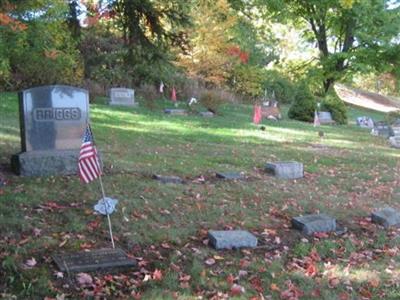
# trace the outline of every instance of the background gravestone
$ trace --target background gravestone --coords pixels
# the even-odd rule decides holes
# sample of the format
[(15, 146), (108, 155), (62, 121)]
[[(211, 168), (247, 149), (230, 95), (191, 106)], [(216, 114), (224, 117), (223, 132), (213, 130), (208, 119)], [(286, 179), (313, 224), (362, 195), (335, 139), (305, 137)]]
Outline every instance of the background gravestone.
[(136, 106), (135, 100), (134, 91), (133, 89), (123, 88), (111, 88), (110, 91), (110, 100), (109, 105), (113, 105), (132, 106)]
[(393, 132), (392, 128), (385, 122), (383, 121), (378, 121), (380, 122), (376, 122), (374, 127), (371, 132), (371, 134), (378, 136), (382, 136), (386, 138), (390, 138), (389, 137), (394, 135)]
[(319, 118), (320, 124), (334, 124), (335, 122), (332, 118), (331, 112), (321, 111), (317, 113)]
[(19, 95), (19, 110), (21, 145), (21, 152), (12, 156), (11, 162), (13, 170), (19, 175), (30, 176), (63, 175), (72, 174), (77, 173), (77, 161), (84, 131), (89, 118), (89, 99), (88, 92), (83, 89), (67, 86), (55, 85), (32, 88), (22, 91)]

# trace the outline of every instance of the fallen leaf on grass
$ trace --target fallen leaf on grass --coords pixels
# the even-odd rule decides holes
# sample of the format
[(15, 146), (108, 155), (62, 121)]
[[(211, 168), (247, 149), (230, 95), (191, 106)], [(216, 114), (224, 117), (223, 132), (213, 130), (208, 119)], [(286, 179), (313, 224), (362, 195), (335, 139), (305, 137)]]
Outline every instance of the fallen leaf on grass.
[(368, 281), (369, 286), (371, 286), (373, 288), (378, 288), (380, 284), (380, 280), (377, 278), (373, 278)]
[(334, 288), (340, 284), (340, 280), (338, 278), (334, 277), (332, 278), (330, 278), (328, 282), (328, 284), (330, 288)]
[(233, 284), (230, 291), (231, 296), (237, 296), (245, 292), (245, 291), (244, 287), (241, 286), (237, 284)]
[(230, 273), (227, 277), (226, 282), (227, 280), (228, 285), (233, 285), (234, 283), (235, 277), (231, 274)]
[(205, 262), (206, 265), (210, 266), (215, 264), (216, 263), (215, 259), (211, 258), (208, 258)]
[(272, 291), (276, 291), (279, 292), (280, 290), (280, 289), (276, 284), (272, 283), (270, 286), (270, 290)]
[(37, 262), (35, 258), (31, 257), (33, 258), (27, 260), (23, 266), (26, 269), (30, 269), (36, 266)]
[(368, 289), (364, 287), (364, 289), (363, 287), (360, 291), (360, 295), (365, 298), (367, 299), (371, 299), (372, 298), (372, 294)]
[(82, 286), (91, 286), (93, 283), (93, 279), (90, 274), (84, 273), (78, 273), (76, 277), (78, 283)]
[(349, 295), (345, 292), (343, 292), (339, 294), (339, 300), (348, 300), (350, 299)]
[(161, 281), (163, 277), (162, 271), (158, 269), (155, 269), (155, 270), (152, 275), (152, 279), (156, 281)]

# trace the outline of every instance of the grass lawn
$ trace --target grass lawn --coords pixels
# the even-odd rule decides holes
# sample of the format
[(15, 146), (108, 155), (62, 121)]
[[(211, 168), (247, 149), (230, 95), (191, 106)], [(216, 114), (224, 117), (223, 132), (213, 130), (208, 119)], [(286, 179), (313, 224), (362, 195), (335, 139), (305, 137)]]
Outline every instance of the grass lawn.
[[(83, 297), (161, 299), (225, 299), (231, 297), (250, 299), (400, 299), (400, 293), (400, 232), (373, 225), (368, 217), (374, 209), (388, 205), (400, 209), (399, 151), (389, 147), (385, 139), (371, 136), (368, 130), (355, 127), (355, 117), (362, 115), (372, 116), (375, 120), (384, 120), (383, 114), (349, 108), (350, 124), (346, 126), (324, 126), (316, 129), (310, 124), (285, 119), (279, 122), (264, 121), (265, 131), (251, 123), (252, 106), (246, 105), (225, 105), (216, 118), (203, 118), (199, 116), (166, 116), (161, 109), (169, 104), (160, 101), (152, 111), (141, 104), (138, 108), (111, 107), (100, 104), (91, 105), (92, 128), (105, 165), (104, 183), (108, 195), (119, 200), (118, 211), (111, 216), (117, 245), (138, 259), (140, 267), (132, 271), (91, 274), (92, 282), (85, 285), (79, 282), (74, 274), (60, 274), (52, 263), (51, 254), (109, 246), (106, 219), (93, 213), (92, 207), (101, 196), (98, 183), (81, 184), (77, 176), (30, 178), (16, 177), (9, 172), (9, 157), (20, 150), (17, 98), (15, 93), (1, 93), (0, 98), (0, 169), (8, 183), (0, 189), (0, 298), (41, 299), (45, 297), (63, 299), (78, 299)], [(349, 229), (344, 235), (305, 237), (290, 228), (291, 217), (307, 213), (326, 212), (336, 217), (339, 224)], [(258, 237), (261, 247), (251, 250), (216, 251), (207, 246), (207, 229), (247, 229)], [(267, 161), (294, 160), (304, 163), (305, 178), (298, 180), (280, 180), (263, 173), (263, 166)], [(183, 185), (164, 185), (150, 178), (153, 173), (181, 176), (188, 182)], [(215, 179), (215, 171), (243, 171), (246, 176), (246, 181), (232, 182)], [(318, 137), (319, 129), (325, 132), (323, 140)]]

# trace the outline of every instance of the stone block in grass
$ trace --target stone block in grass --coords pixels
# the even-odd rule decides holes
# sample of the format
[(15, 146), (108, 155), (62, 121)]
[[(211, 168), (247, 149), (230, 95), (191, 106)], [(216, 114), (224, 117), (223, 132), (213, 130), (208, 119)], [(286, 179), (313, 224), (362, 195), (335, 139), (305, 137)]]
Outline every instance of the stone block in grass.
[(292, 226), (307, 235), (311, 235), (317, 232), (331, 232), (336, 231), (336, 219), (328, 215), (324, 214), (312, 214), (308, 215), (301, 216), (292, 218)]
[(205, 111), (207, 112), (200, 112), (199, 115), (203, 117), (213, 117), (214, 115), (215, 114), (209, 111)]
[(238, 230), (218, 231), (211, 230), (208, 232), (209, 244), (217, 250), (228, 249), (251, 248), (257, 247), (257, 238), (253, 235), (247, 231), (242, 230)]
[(153, 174), (153, 179), (160, 181), (161, 183), (168, 184), (183, 184), (184, 182), (185, 181), (181, 178), (177, 176), (167, 176), (159, 175), (155, 174), (154, 176)]
[(219, 178), (229, 180), (240, 180), (244, 179), (244, 177), (241, 173), (237, 172), (217, 172), (216, 175)]
[(164, 113), (171, 115), (187, 115), (187, 111), (183, 109), (166, 109), (165, 108)]
[(265, 170), (269, 173), (277, 177), (278, 178), (289, 179), (293, 179), (302, 178), (304, 175), (303, 164), (295, 161), (290, 161), (286, 162), (277, 162), (267, 163), (265, 167)]
[(400, 224), (400, 212), (390, 207), (386, 207), (382, 209), (372, 213), (371, 218), (372, 222), (382, 225), (386, 228), (394, 226), (399, 226)]

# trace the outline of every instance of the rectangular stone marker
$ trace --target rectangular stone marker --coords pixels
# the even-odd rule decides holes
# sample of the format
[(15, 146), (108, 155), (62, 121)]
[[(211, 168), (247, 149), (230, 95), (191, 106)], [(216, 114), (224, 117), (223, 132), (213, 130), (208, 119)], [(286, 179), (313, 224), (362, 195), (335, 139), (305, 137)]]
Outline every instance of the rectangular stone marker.
[(400, 148), (400, 136), (391, 136), (393, 137), (389, 137), (389, 143), (392, 147), (396, 148)]
[(164, 113), (172, 115), (187, 115), (187, 111), (183, 109), (166, 109), (165, 108)]
[(382, 225), (386, 228), (393, 226), (399, 226), (400, 224), (400, 215), (399, 211), (395, 210), (396, 209), (389, 207), (387, 207), (375, 212), (371, 213), (371, 218), (372, 222)]
[(307, 235), (311, 235), (316, 232), (331, 232), (336, 230), (336, 219), (329, 216), (325, 214), (311, 214), (313, 215), (308, 215), (296, 217), (292, 218), (292, 226)]
[(76, 174), (77, 170), (77, 161), (84, 131), (89, 118), (89, 99), (88, 92), (83, 89), (68, 86), (58, 85), (32, 88), (22, 91), (19, 95), (19, 110), (21, 145), (21, 152), (13, 156), (11, 161), (13, 169), (16, 173), (25, 176), (35, 176), (58, 175)]
[(211, 230), (208, 232), (209, 244), (217, 250), (226, 249), (251, 248), (257, 247), (257, 238), (253, 235), (247, 231), (240, 230), (218, 231)]
[(290, 162), (281, 162), (267, 163), (265, 167), (265, 170), (269, 173), (279, 178), (288, 179), (295, 179), (304, 177), (303, 164), (298, 162), (292, 161), (288, 161)]
[(135, 93), (133, 89), (123, 88), (111, 88), (110, 91), (110, 98), (109, 105), (131, 106), (135, 106), (138, 104), (136, 103), (135, 102)]
[(184, 182), (180, 177), (176, 176), (169, 176), (157, 175), (153, 175), (153, 178), (161, 182), (162, 183), (169, 184), (167, 183), (178, 184), (183, 184)]
[(200, 112), (199, 114), (203, 117), (213, 117), (214, 115), (215, 114), (209, 111), (206, 112)]
[(59, 269), (63, 272), (82, 272), (95, 271), (101, 269), (113, 268), (130, 267), (136, 267), (136, 261), (128, 257), (124, 251), (120, 249), (100, 249), (98, 250), (93, 250), (89, 252), (81, 252), (70, 254), (66, 254), (54, 255), (53, 258)]
[(332, 118), (332, 116), (330, 112), (320, 111), (322, 112), (318, 112), (318, 116), (320, 121), (320, 124), (334, 124), (335, 122)]
[(241, 173), (237, 172), (224, 172), (226, 173), (217, 172), (216, 175), (219, 178), (229, 180), (240, 180), (245, 178)]
[(390, 138), (389, 137), (394, 135), (392, 128), (386, 123), (382, 121), (378, 121), (380, 122), (376, 122), (374, 128), (372, 129), (371, 134), (379, 136), (382, 136), (386, 138)]

